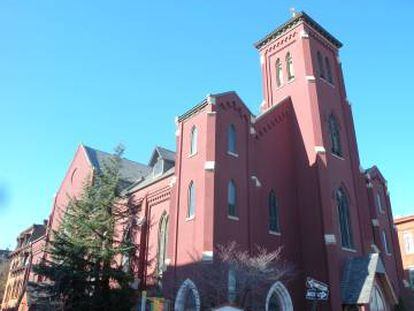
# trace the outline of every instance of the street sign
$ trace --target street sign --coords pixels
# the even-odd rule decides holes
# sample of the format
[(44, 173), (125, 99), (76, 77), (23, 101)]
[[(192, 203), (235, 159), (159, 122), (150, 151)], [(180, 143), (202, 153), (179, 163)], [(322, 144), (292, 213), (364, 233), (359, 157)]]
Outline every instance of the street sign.
[(307, 287), (312, 289), (316, 289), (320, 291), (328, 291), (328, 285), (322, 282), (316, 280), (312, 278), (308, 277), (306, 283)]
[(329, 289), (328, 285), (322, 282), (316, 280), (312, 278), (308, 277), (306, 281), (307, 290), (306, 294), (306, 298), (307, 300), (318, 301), (324, 301), (328, 300), (329, 294)]
[(320, 291), (316, 289), (308, 289), (306, 293), (306, 298), (307, 300), (320, 301), (324, 301), (328, 300), (329, 292), (321, 291)]

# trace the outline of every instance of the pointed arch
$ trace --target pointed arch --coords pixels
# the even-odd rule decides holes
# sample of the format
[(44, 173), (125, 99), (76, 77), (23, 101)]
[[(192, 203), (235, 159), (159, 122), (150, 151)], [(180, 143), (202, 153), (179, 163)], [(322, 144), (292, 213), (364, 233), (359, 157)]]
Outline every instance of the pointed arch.
[(190, 155), (193, 155), (197, 153), (198, 143), (198, 130), (196, 126), (194, 125), (191, 130), (190, 139)]
[(201, 305), (200, 297), (199, 292), (194, 282), (187, 278), (180, 287), (177, 293), (174, 306), (174, 311), (186, 311), (184, 310), (200, 311)]
[(276, 86), (279, 87), (282, 85), (283, 81), (283, 71), (282, 64), (279, 58), (276, 61), (275, 65), (276, 73)]
[(280, 232), (279, 210), (279, 204), (278, 199), (274, 191), (275, 190), (271, 190), (269, 194), (268, 201), (269, 221), (269, 231), (274, 232)]
[(275, 283), (274, 283), (270, 289), (267, 295), (266, 302), (266, 311), (272, 311), (276, 310), (287, 311), (293, 311), (293, 304), (289, 293), (285, 286), (279, 281)]
[(287, 77), (288, 81), (289, 81), (295, 78), (295, 76), (293, 64), (293, 60), (290, 52), (288, 52), (285, 59), (287, 68)]
[(340, 131), (339, 127), (338, 122), (334, 114), (331, 114), (328, 119), (329, 136), (331, 145), (331, 152), (336, 155), (342, 157), (343, 155), (342, 146), (341, 144)]
[(157, 262), (157, 271), (159, 275), (162, 275), (163, 273), (166, 269), (166, 255), (167, 251), (168, 231), (168, 226), (169, 216), (166, 211), (164, 211), (161, 216), (159, 221), (158, 238)]
[(354, 248), (352, 228), (351, 223), (349, 207), (349, 200), (347, 195), (344, 189), (341, 187), (336, 190), (335, 196), (337, 208), (341, 238), (341, 243), (343, 248), (352, 249)]

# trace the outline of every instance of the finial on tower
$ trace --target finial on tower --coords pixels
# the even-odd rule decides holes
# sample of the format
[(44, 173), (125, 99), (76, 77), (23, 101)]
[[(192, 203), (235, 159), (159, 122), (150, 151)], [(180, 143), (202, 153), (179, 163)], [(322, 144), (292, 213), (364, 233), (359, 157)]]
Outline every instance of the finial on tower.
[(294, 7), (291, 7), (289, 10), (292, 16), (292, 17), (296, 17), (298, 13)]

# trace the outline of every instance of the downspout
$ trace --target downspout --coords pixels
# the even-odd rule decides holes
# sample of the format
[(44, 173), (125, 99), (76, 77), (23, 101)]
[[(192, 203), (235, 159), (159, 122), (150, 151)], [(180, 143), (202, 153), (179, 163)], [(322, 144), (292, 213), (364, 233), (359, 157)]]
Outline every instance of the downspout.
[(183, 150), (182, 151), (183, 139), (183, 125), (184, 124), (180, 123), (180, 127), (179, 140), (180, 141), (179, 148), (179, 159), (178, 173), (176, 187), (177, 194), (176, 199), (176, 212), (175, 237), (175, 241), (174, 245), (175, 249), (174, 260), (174, 278), (176, 281), (177, 275), (178, 247), (179, 223), (180, 207), (179, 209), (180, 203), (180, 196), (181, 192), (180, 190), (180, 186), (182, 171), (182, 162), (183, 158), (182, 154)]
[(146, 237), (148, 228), (147, 224), (148, 220), (147, 215), (148, 211), (147, 202), (147, 196), (146, 194), (142, 202), (142, 207), (144, 211), (144, 218), (145, 220), (141, 232), (139, 250), (139, 269), (138, 276), (141, 281), (139, 286), (141, 290), (145, 289), (146, 283), (145, 276), (146, 254), (145, 256), (146, 250)]
[(247, 219), (248, 241), (248, 247), (250, 251), (251, 254), (252, 252), (252, 245), (251, 226), (251, 214), (253, 206), (252, 205), (250, 201), (251, 181), (249, 177), (249, 163), (249, 156), (250, 150), (249, 146), (250, 134), (250, 117), (249, 115), (249, 120), (247, 121), (247, 125), (246, 146), (246, 172), (247, 192)]

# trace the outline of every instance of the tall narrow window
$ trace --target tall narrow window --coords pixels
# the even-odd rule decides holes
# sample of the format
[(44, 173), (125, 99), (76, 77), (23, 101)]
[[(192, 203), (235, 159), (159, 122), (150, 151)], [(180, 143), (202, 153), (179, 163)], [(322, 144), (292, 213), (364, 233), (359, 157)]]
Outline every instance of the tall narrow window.
[(278, 60), (277, 58), (276, 63), (276, 86), (279, 87), (282, 85), (283, 81), (283, 73), (282, 64), (279, 58)]
[(320, 52), (318, 50), (317, 54), (317, 58), (319, 74), (319, 77), (324, 78), (325, 78), (325, 71), (323, 62), (323, 58)]
[(349, 208), (349, 204), (348, 199), (344, 190), (341, 188), (336, 191), (336, 200), (338, 212), (341, 237), (342, 247), (349, 249), (353, 249), (354, 245), (353, 242), (353, 238), (350, 217)]
[(194, 126), (191, 131), (190, 142), (190, 155), (193, 155), (197, 153), (197, 147), (198, 135), (198, 131), (196, 127)]
[(384, 213), (383, 203), (382, 202), (382, 198), (380, 192), (380, 191), (379, 189), (376, 193), (376, 202), (377, 208), (380, 213)]
[(414, 268), (409, 268), (409, 280), (411, 288), (414, 289)]
[(228, 152), (235, 154), (237, 153), (237, 135), (235, 126), (232, 123), (228, 128), (228, 134), (227, 132), (228, 140), (228, 146), (227, 148)]
[(193, 181), (191, 181), (188, 188), (188, 201), (187, 214), (187, 218), (191, 218), (194, 217), (195, 213), (196, 203), (195, 204), (196, 197), (195, 186)]
[(333, 79), (330, 63), (328, 57), (325, 57), (325, 65), (326, 69), (327, 77), (328, 82), (333, 83)]
[(414, 252), (414, 241), (413, 234), (410, 232), (404, 232), (403, 235), (404, 244), (405, 248), (405, 253), (408, 254), (413, 254)]
[(292, 56), (291, 55), (289, 51), (286, 55), (286, 59), (287, 71), (288, 79), (289, 81), (295, 78), (295, 76), (294, 72)]
[(385, 230), (382, 230), (382, 237), (383, 245), (385, 253), (389, 255), (390, 253), (391, 255), (390, 248), (388, 242), (387, 236)]
[(166, 212), (164, 212), (161, 217), (159, 222), (158, 243), (158, 264), (157, 262), (158, 268), (158, 272), (161, 276), (166, 269), (166, 252), (167, 240), (168, 218), (169, 218)]
[(237, 200), (237, 193), (236, 186), (233, 180), (231, 180), (228, 184), (228, 191), (227, 195), (228, 203), (228, 216), (237, 217), (237, 210), (236, 206)]
[(280, 232), (279, 221), (279, 214), (278, 201), (276, 195), (273, 190), (272, 190), (269, 195), (268, 201), (269, 217), (269, 230), (272, 232)]
[(329, 132), (330, 139), (331, 143), (331, 152), (334, 154), (342, 157), (343, 156), (341, 143), (339, 127), (336, 119), (334, 115), (331, 115), (328, 120)]

